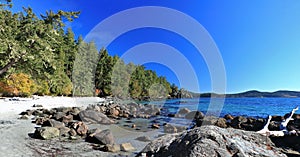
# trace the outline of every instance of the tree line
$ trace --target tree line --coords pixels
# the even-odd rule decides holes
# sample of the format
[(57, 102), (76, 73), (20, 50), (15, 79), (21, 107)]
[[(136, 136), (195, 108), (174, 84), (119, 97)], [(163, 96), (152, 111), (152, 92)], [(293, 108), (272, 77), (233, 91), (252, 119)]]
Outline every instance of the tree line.
[(86, 43), (80, 35), (76, 40), (75, 35), (71, 28), (65, 28), (65, 21), (72, 21), (79, 16), (80, 12), (70, 12), (60, 11), (56, 12), (50, 11), (43, 15), (37, 16), (31, 8), (23, 8), (23, 11), (14, 13), (10, 10), (11, 4), (8, 0), (8, 4), (0, 4), (0, 93), (3, 95), (29, 96), (33, 94), (44, 95), (68, 95), (89, 96), (93, 95), (106, 96), (114, 96), (122, 98), (130, 98), (141, 99), (147, 97), (153, 98), (180, 97), (186, 91), (178, 88), (175, 84), (170, 84), (165, 77), (157, 75), (155, 71), (148, 70), (142, 65), (136, 65), (132, 63), (126, 63), (117, 56), (110, 56), (107, 50), (102, 48), (99, 52), (96, 45), (93, 41)]

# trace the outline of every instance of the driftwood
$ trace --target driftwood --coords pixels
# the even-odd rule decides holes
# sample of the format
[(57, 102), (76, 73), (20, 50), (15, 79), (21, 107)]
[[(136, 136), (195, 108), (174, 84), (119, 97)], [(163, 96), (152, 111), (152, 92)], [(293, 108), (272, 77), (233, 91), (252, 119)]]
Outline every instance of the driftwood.
[(287, 129), (287, 125), (292, 119), (292, 117), (294, 114), (298, 109), (298, 107), (297, 107), (293, 109), (290, 114), (289, 117), (282, 121), (280, 126), (280, 130), (278, 131), (270, 131), (268, 128), (269, 125), (272, 118), (272, 116), (270, 116), (269, 115), (268, 120), (266, 124), (263, 128), (262, 130), (256, 132), (261, 134), (263, 135), (270, 136), (268, 135), (275, 136), (282, 136), (291, 134), (295, 134), (296, 131), (295, 130), (289, 131)]

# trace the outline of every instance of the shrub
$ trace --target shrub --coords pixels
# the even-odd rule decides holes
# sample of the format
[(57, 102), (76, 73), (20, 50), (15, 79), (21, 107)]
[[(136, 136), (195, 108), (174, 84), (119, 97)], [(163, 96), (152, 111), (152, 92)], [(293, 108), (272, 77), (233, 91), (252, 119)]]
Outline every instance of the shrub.
[(0, 92), (1, 96), (13, 96), (15, 92), (16, 93), (17, 93), (17, 89), (15, 88), (11, 88), (13, 87), (8, 86), (6, 80), (1, 80), (0, 83)]
[(49, 81), (43, 80), (37, 80), (36, 83), (36, 87), (35, 94), (40, 95), (49, 95), (50, 93), (50, 88), (48, 82)]
[(71, 81), (65, 73), (56, 73), (58, 74), (54, 74), (51, 80), (50, 86), (50, 90), (52, 94), (57, 95), (70, 95), (72, 92), (72, 87), (73, 89), (72, 83)]
[(29, 96), (34, 92), (35, 86), (36, 86), (34, 82), (30, 77), (29, 75), (22, 73), (14, 73), (10, 75), (6, 78), (7, 79), (1, 81), (0, 86), (0, 92), (4, 94), (18, 96)]

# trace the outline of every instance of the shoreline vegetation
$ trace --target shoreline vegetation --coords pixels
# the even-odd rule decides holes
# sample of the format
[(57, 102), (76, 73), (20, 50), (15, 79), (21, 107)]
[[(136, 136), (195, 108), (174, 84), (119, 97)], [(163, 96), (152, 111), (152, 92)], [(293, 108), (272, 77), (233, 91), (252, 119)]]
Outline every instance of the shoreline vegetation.
[(85, 42), (82, 36), (73, 34), (72, 28), (66, 26), (66, 23), (74, 20), (79, 17), (81, 11), (72, 11), (68, 12), (61, 10), (54, 12), (51, 9), (44, 14), (38, 15), (29, 7), (24, 7), (23, 11), (15, 12), (11, 10), (12, 2), (7, 0), (7, 4), (3, 3), (0, 4), (0, 24), (3, 28), (0, 29), (0, 96), (21, 96), (26, 97), (31, 95), (76, 96), (114, 96), (120, 98), (124, 98), (131, 97), (135, 99), (142, 99), (146, 97), (154, 98), (177, 97), (189, 97), (185, 95), (186, 91), (167, 81), (166, 77), (157, 75), (155, 71), (146, 69), (144, 65), (136, 65), (132, 63), (126, 63), (117, 55), (113, 56), (109, 55), (108, 50), (104, 48), (98, 48), (94, 41)]
[[(132, 100), (139, 101), (150, 101), (170, 99), (189, 98), (202, 98), (200, 97), (207, 98), (211, 98), (209, 97), (216, 98), (220, 97), (223, 98), (300, 98), (300, 92), (298, 91), (294, 91), (280, 90), (273, 92), (263, 92), (255, 90), (251, 90), (239, 93), (227, 94), (207, 93), (196, 93), (185, 90), (178, 93), (183, 93), (185, 94), (180, 94), (176, 97), (172, 97), (169, 95), (166, 97), (162, 96), (152, 97), (146, 96), (142, 98), (131, 98)], [(3, 92), (0, 92), (1, 97), (0, 98), (0, 99), (11, 98), (15, 97), (16, 98), (23, 98), (16, 95), (13, 95), (13, 93), (7, 95)], [(38, 96), (40, 95), (27, 95), (27, 98), (33, 98)], [(122, 100), (125, 101), (130, 99), (128, 98), (119, 98), (115, 97), (116, 99)], [(110, 99), (114, 98), (114, 97), (115, 96), (104, 96), (109, 98)], [(74, 96), (77, 97), (87, 97), (85, 96)], [(68, 95), (67, 97), (73, 97), (72, 95)], [(54, 95), (47, 95), (50, 96), (56, 96)]]

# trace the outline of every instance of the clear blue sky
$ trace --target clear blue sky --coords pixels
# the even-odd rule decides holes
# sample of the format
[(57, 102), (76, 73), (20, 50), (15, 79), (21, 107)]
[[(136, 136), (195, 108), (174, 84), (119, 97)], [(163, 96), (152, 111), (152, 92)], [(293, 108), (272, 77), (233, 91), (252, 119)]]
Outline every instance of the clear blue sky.
[[(45, 0), (41, 1), (33, 0), (14, 1), (14, 11), (21, 10), (21, 6), (31, 6), (36, 13), (41, 14), (50, 9), (56, 11), (60, 9), (70, 11), (74, 11), (81, 10), (81, 16), (69, 25), (77, 35), (87, 35), (91, 29), (104, 19), (120, 11), (134, 7), (147, 6), (163, 6), (178, 10), (192, 17), (202, 24), (212, 37), (218, 47), (223, 59), (225, 66), (227, 78), (227, 92), (231, 93), (244, 91), (253, 89), (265, 91), (286, 90), (300, 90), (300, 1), (294, 0), (287, 1), (277, 0), (267, 0), (263, 1), (257, 0), (234, 1), (216, 0), (205, 1), (193, 0), (186, 1), (182, 0), (117, 0), (87, 0), (83, 1), (69, 0)], [(119, 56), (132, 47), (139, 44), (147, 42), (158, 42), (173, 46), (178, 50), (187, 58), (194, 68), (199, 79), (200, 88), (200, 92), (206, 92), (211, 91), (210, 73), (202, 57), (190, 43), (178, 35), (161, 29), (148, 28), (135, 30), (122, 35), (118, 38), (108, 47), (109, 53), (113, 55), (118, 54)], [(178, 79), (174, 73), (167, 67), (157, 64), (150, 63), (145, 65), (147, 68), (155, 70), (160, 75), (165, 75), (169, 81), (178, 84)], [(194, 91), (196, 90), (193, 85), (188, 85), (184, 88)], [(158, 54), (164, 52), (155, 52)]]

